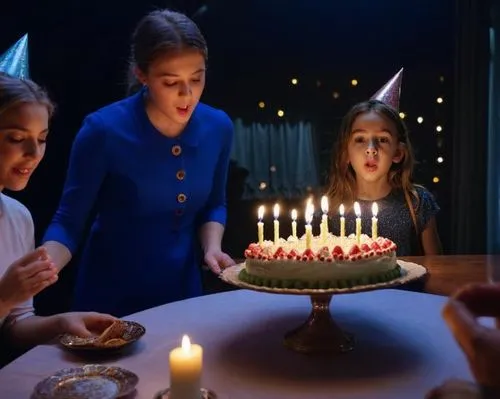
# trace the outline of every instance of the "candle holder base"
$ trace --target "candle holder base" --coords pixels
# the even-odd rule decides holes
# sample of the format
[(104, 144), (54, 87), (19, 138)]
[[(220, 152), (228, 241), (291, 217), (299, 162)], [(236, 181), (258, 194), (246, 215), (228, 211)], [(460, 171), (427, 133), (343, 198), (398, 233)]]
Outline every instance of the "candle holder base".
[[(200, 391), (200, 399), (217, 399), (217, 396), (215, 392), (211, 390), (203, 388), (201, 388)], [(169, 399), (170, 397), (170, 388), (166, 388), (156, 393), (153, 399)]]

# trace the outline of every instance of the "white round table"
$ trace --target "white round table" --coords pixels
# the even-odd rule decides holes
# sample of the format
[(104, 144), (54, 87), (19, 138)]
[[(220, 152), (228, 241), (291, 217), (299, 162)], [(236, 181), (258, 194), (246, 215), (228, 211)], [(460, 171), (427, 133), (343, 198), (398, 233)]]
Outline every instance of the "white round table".
[(471, 379), (465, 358), (442, 320), (440, 312), (446, 298), (432, 295), (396, 290), (384, 290), (354, 294), (334, 296), (330, 307), (334, 320), (345, 330), (355, 335), (356, 343), (354, 350), (346, 354), (322, 356), (300, 354), (285, 348), (283, 344), (283, 334), (305, 321), (311, 308), (308, 296), (275, 295), (242, 290), (238, 290), (174, 303), (145, 311), (126, 318), (143, 324), (147, 330), (146, 335), (127, 353), (104, 359), (86, 359), (65, 351), (56, 345), (45, 345), (35, 348), (0, 371), (0, 398), (27, 398), (38, 381), (62, 368), (89, 363), (99, 363), (124, 367), (136, 373), (140, 378), (135, 398), (151, 399), (156, 392), (169, 385), (168, 355), (170, 350), (179, 345), (183, 334), (188, 334), (193, 342), (201, 344), (204, 349), (203, 386), (214, 390), (220, 399), (314, 399), (378, 399), (423, 398), (428, 390), (451, 377)]

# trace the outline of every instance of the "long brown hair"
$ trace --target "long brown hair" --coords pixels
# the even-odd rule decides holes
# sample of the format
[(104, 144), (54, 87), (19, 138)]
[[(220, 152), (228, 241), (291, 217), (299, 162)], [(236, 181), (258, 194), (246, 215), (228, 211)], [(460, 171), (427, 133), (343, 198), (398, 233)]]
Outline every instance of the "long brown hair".
[[(359, 115), (370, 112), (374, 112), (393, 122), (396, 128), (398, 143), (403, 144), (403, 157), (400, 163), (393, 163), (389, 172), (388, 181), (392, 189), (402, 189), (418, 236), (419, 234), (415, 211), (418, 206), (419, 199), (412, 178), (415, 160), (411, 144), (406, 126), (395, 109), (378, 100), (371, 100), (359, 103), (352, 107), (343, 119), (341, 125), (339, 136), (333, 147), (328, 193), (332, 209), (338, 209), (341, 203), (353, 204), (357, 197), (357, 189), (356, 178), (354, 170), (348, 161), (348, 144), (351, 138), (352, 126)], [(416, 201), (415, 207), (412, 198)]]
[(50, 116), (52, 116), (55, 108), (54, 104), (50, 99), (46, 91), (34, 82), (28, 79), (20, 79), (1, 72), (0, 73), (0, 116), (10, 109), (26, 103), (34, 103), (42, 105), (46, 107)]
[(132, 37), (131, 52), (128, 74), (128, 94), (132, 94), (140, 89), (141, 85), (137, 79), (134, 70), (137, 68), (146, 74), (150, 66), (157, 58), (171, 52), (188, 49), (193, 49), (198, 50), (207, 61), (208, 54), (207, 45), (204, 37), (195, 23), (184, 14), (166, 9), (153, 11), (142, 18), (137, 25)]

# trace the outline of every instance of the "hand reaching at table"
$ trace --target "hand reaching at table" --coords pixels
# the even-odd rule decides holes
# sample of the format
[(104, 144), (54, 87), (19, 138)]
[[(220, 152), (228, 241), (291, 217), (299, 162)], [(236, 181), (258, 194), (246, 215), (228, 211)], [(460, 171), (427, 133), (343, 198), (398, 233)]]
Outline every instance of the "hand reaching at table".
[(57, 270), (48, 256), (45, 248), (40, 247), (11, 264), (0, 279), (0, 313), (9, 313), (11, 309), (31, 298), (50, 285), (56, 282), (58, 278)]
[(114, 322), (118, 319), (111, 315), (92, 312), (69, 312), (67, 313), (63, 313), (59, 315), (60, 331), (80, 337), (90, 337), (99, 335)]
[[(463, 381), (449, 381), (429, 393), (428, 399), (463, 398), (479, 398), (500, 397), (500, 284), (473, 284), (460, 290), (450, 298), (443, 310), (443, 317), (466, 356), (471, 370), (477, 383), (481, 385), (482, 389), (474, 388), (473, 384)], [(477, 317), (495, 317), (497, 328), (492, 328), (479, 324)]]
[(468, 286), (458, 291), (448, 302), (443, 310), (443, 316), (451, 331), (467, 357), (472, 372), (477, 382), (483, 386), (500, 388), (500, 329), (486, 327), (478, 323), (477, 318), (483, 316), (496, 318), (497, 326), (499, 328), (500, 314), (500, 284), (477, 284)]
[(220, 250), (206, 250), (204, 260), (207, 266), (216, 274), (220, 274), (222, 270), (226, 268), (235, 264), (235, 262), (229, 255), (225, 253)]

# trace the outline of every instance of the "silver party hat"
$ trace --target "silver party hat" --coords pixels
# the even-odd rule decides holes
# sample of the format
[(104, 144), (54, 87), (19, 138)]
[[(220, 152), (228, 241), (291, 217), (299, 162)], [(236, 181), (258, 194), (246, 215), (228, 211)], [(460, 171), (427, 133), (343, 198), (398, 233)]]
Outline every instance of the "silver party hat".
[(399, 104), (401, 89), (401, 84), (403, 71), (402, 67), (388, 82), (371, 97), (371, 99), (375, 99), (383, 102), (388, 105), (392, 107), (397, 111), (399, 110)]

